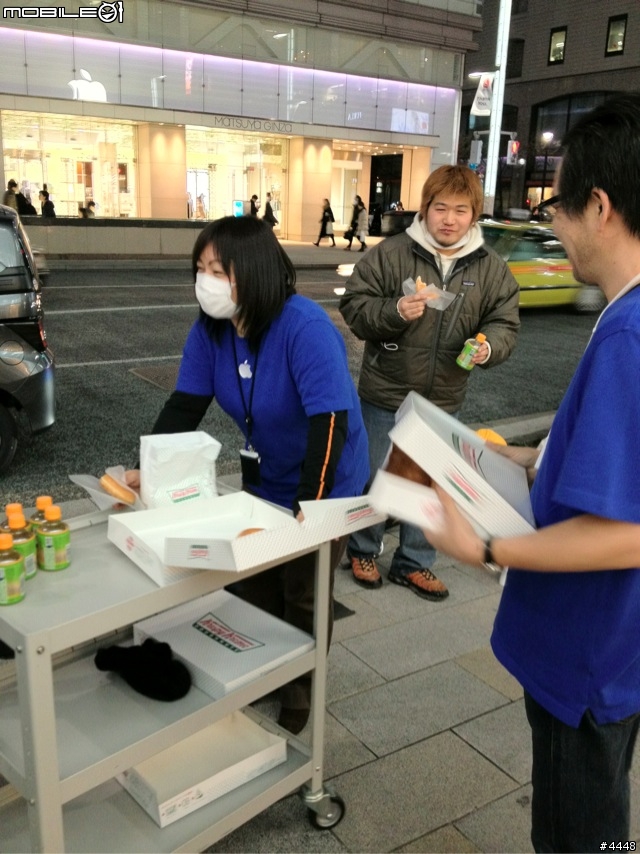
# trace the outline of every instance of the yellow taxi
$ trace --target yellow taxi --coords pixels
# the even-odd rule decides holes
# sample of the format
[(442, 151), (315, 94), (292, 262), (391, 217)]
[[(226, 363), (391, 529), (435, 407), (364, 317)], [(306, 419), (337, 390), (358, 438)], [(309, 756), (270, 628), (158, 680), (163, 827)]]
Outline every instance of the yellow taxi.
[(562, 245), (548, 226), (531, 222), (504, 222), (485, 220), (480, 222), (483, 232), (485, 244), (493, 248), (508, 264), (520, 287), (520, 304), (521, 308), (572, 305), (579, 311), (599, 311), (604, 305), (605, 299), (598, 287), (579, 284), (573, 276), (572, 269)]

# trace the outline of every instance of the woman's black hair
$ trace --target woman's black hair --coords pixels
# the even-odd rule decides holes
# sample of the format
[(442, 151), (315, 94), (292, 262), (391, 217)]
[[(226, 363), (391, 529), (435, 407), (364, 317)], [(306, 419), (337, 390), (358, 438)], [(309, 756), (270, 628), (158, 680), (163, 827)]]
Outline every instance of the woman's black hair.
[[(282, 310), (287, 299), (295, 293), (296, 272), (290, 258), (282, 248), (270, 225), (252, 216), (233, 217), (227, 216), (209, 223), (201, 232), (195, 242), (192, 254), (192, 272), (195, 280), (201, 255), (207, 246), (211, 245), (225, 273), (236, 280), (238, 306), (238, 325), (251, 349), (257, 349), (262, 335)], [(228, 321), (209, 317), (201, 310), (201, 315), (209, 332), (218, 341)]]

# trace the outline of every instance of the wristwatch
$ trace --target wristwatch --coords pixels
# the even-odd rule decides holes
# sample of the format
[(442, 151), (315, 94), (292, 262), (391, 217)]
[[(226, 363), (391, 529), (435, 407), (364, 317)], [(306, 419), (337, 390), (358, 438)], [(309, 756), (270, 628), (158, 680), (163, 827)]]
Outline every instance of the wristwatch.
[(492, 537), (484, 541), (484, 558), (482, 563), (483, 567), (492, 572), (501, 572), (504, 568), (496, 562), (493, 556), (492, 549)]

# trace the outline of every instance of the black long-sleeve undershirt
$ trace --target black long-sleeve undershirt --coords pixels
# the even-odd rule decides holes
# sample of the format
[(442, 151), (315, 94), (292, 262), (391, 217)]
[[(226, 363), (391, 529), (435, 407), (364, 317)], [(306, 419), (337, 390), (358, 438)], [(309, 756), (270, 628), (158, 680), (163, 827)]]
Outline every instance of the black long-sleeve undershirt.
[[(325, 497), (330, 493), (334, 483), (336, 470), (346, 441), (348, 426), (348, 411), (344, 411), (321, 413), (310, 417), (305, 457), (301, 469), (300, 478), (293, 506), (294, 514), (299, 511), (299, 502), (306, 500), (317, 500)], [(202, 420), (213, 398), (179, 391), (174, 391), (167, 400), (152, 429), (152, 434), (186, 432), (196, 430)]]

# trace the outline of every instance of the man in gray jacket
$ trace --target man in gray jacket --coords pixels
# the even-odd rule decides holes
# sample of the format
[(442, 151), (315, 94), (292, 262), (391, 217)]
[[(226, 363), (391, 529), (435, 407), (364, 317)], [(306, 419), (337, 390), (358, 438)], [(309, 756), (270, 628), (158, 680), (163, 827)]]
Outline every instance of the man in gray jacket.
[[(389, 238), (370, 250), (353, 270), (339, 308), (351, 331), (365, 343), (358, 390), (369, 440), (371, 479), (384, 461), (389, 447), (388, 433), (395, 423), (395, 412), (411, 389), (452, 414), (460, 412), (470, 373), (455, 363), (466, 340), (481, 332), (487, 337), (472, 362), (488, 368), (506, 361), (515, 346), (519, 325), (519, 288), (506, 263), (493, 250), (485, 246), (477, 220), (482, 211), (483, 191), (476, 173), (463, 166), (441, 166), (430, 175), (423, 188), (420, 211), (406, 232)], [(423, 598), (438, 601), (449, 595), (446, 586), (430, 571), (436, 554), (420, 529), (401, 523), (399, 546), (393, 557), (388, 580), (407, 587)], [(355, 581), (366, 588), (379, 588), (383, 582), (374, 560), (380, 553), (385, 523), (352, 534), (347, 549)], [(444, 310), (428, 307), (434, 296), (432, 290), (419, 287), (432, 284), (455, 297)]]

